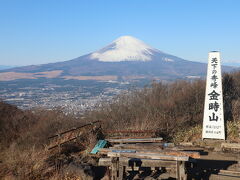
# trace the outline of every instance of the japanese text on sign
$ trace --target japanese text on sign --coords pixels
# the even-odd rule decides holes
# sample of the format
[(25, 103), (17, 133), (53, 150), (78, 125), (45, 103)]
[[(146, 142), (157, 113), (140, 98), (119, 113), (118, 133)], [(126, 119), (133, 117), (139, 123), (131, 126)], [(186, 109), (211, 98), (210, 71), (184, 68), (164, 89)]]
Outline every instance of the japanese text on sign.
[(209, 55), (208, 66), (207, 79), (206, 86), (205, 103), (204, 112), (203, 127), (202, 138), (223, 139), (225, 139), (224, 121), (223, 110), (223, 104), (222, 87), (221, 72), (220, 57), (220, 53), (218, 52), (210, 52)]

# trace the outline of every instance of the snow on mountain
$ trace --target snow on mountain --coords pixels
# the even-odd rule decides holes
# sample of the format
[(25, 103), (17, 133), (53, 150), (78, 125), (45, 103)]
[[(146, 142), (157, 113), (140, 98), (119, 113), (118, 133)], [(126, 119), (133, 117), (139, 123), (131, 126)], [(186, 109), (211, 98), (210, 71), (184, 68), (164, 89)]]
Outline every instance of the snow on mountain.
[(109, 62), (132, 61), (150, 61), (152, 60), (152, 56), (154, 52), (158, 52), (160, 51), (154, 48), (153, 48), (146, 44), (142, 41), (130, 36), (122, 36), (114, 41), (109, 45), (103, 48), (98, 51), (91, 54), (90, 57), (92, 59), (97, 59), (98, 61)]
[(173, 62), (174, 60), (169, 58), (165, 58), (167, 57), (163, 58), (164, 61), (169, 62)]
[[(11, 78), (26, 79), (26, 72), (30, 79), (41, 78), (58, 78), (80, 80), (98, 80), (96, 81), (105, 80), (118, 80), (120, 81), (133, 78), (138, 79), (138, 78), (167, 80), (182, 79), (188, 79), (194, 77), (204, 77), (206, 73), (207, 64), (189, 61), (170, 54), (165, 53), (158, 50), (131, 36), (123, 36), (112, 42), (112, 43), (98, 51), (75, 58), (71, 60), (60, 62), (38, 65), (19, 67), (7, 70), (0, 70), (0, 78), (6, 79), (6, 72), (9, 77), (9, 73), (12, 75)], [(224, 67), (222, 71), (228, 72), (234, 68)]]

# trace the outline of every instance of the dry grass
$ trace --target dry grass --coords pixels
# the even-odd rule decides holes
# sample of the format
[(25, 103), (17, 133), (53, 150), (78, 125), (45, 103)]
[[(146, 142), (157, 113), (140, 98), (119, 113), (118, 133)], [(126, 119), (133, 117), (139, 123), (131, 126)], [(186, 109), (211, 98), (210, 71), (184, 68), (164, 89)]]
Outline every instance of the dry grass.
[[(186, 131), (191, 134), (198, 134), (198, 127), (201, 127), (203, 118), (203, 113), (205, 90), (205, 80), (197, 80), (192, 82), (180, 81), (169, 84), (153, 82), (150, 86), (140, 90), (132, 90), (128, 93), (122, 94), (109, 103), (102, 104), (93, 111), (89, 112), (86, 116), (94, 120), (101, 120), (105, 123), (104, 128), (114, 130), (128, 129), (131, 130), (156, 129), (158, 130), (158, 135), (162, 136), (166, 139), (171, 140), (178, 132), (182, 133)], [(224, 111), (225, 117), (225, 121), (239, 121), (240, 95), (240, 71), (232, 74), (225, 74), (223, 77)]]
[[(156, 136), (161, 136), (168, 140), (176, 142), (189, 141), (195, 141), (201, 138), (201, 134), (205, 89), (205, 81), (201, 80), (191, 82), (180, 81), (169, 84), (159, 83), (153, 82), (150, 86), (140, 90), (134, 90), (116, 97), (113, 101), (101, 104), (91, 111), (84, 114), (85, 120), (73, 115), (66, 115), (60, 110), (55, 110), (49, 111), (42, 109), (37, 109), (29, 111), (21, 111), (17, 107), (1, 102), (0, 103), (0, 179), (54, 179), (78, 179), (82, 175), (75, 176), (61, 172), (72, 162), (87, 162), (91, 159), (88, 154), (96, 142), (98, 136), (95, 131), (87, 131), (81, 140), (82, 144), (72, 143), (63, 147), (59, 153), (57, 150), (51, 152), (46, 150), (46, 146), (49, 145), (47, 137), (60, 132), (86, 123), (90, 121), (101, 120), (103, 123), (102, 128), (106, 130), (147, 130), (158, 129)], [(225, 75), (223, 79), (223, 85), (225, 112), (225, 119), (227, 122), (227, 136), (228, 140), (239, 143), (240, 115), (239, 111), (240, 105), (240, 72), (235, 73)], [(52, 145), (57, 142), (52, 142)]]
[(182, 81), (170, 84), (154, 83), (150, 86), (142, 90), (134, 90), (128, 93), (121, 95), (111, 102), (107, 104), (103, 104), (97, 109), (88, 113), (86, 116), (91, 119), (98, 120), (105, 122), (104, 128), (113, 130), (128, 129), (136, 130), (151, 129), (157, 129), (163, 135), (170, 137), (172, 133), (178, 129), (181, 129), (194, 126), (202, 121), (202, 117), (204, 100), (204, 81), (198, 81), (191, 83)]
[[(173, 136), (173, 140), (175, 143), (184, 142), (193, 142), (201, 140), (202, 136), (202, 127), (201, 125), (197, 125), (197, 126), (189, 128), (189, 129), (179, 131)], [(233, 142), (240, 142), (240, 121), (228, 121), (226, 124), (227, 133), (226, 136), (228, 141)]]
[[(72, 158), (70, 152), (78, 153), (85, 149), (83, 145), (79, 145), (75, 143), (71, 143), (63, 147), (59, 153), (58, 149), (50, 151), (46, 150), (48, 146), (52, 146), (48, 140), (48, 137), (59, 132), (66, 130), (73, 127), (75, 127), (87, 123), (80, 118), (69, 115), (67, 116), (59, 110), (48, 111), (41, 109), (36, 109), (32, 111), (22, 111), (11, 105), (1, 102), (0, 103), (0, 136), (1, 134), (0, 141), (1, 146), (0, 157), (0, 179), (8, 178), (13, 179), (48, 179), (53, 176), (58, 176), (60, 169), (71, 162)], [(90, 130), (85, 136), (88, 136), (87, 140), (84, 145), (90, 147), (90, 144), (96, 142), (96, 138)]]
[(202, 135), (202, 126), (200, 125), (196, 125), (196, 126), (191, 128), (176, 132), (176, 134), (174, 134), (173, 139), (174, 143), (187, 142), (191, 142), (201, 139)]

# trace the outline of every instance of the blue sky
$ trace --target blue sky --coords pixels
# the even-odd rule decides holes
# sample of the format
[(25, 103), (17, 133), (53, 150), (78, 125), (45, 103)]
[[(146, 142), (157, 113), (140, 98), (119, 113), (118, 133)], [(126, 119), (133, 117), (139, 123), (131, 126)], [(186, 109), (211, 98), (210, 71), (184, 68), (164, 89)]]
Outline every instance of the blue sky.
[(212, 50), (220, 50), (222, 54), (222, 58), (224, 62), (240, 62), (240, 0), (41, 0), (37, 1), (31, 0), (0, 0), (0, 65), (23, 65), (38, 64), (68, 60), (72, 59), (99, 49), (119, 37), (125, 35), (131, 35), (162, 51), (181, 57), (188, 60), (207, 62), (208, 52)]

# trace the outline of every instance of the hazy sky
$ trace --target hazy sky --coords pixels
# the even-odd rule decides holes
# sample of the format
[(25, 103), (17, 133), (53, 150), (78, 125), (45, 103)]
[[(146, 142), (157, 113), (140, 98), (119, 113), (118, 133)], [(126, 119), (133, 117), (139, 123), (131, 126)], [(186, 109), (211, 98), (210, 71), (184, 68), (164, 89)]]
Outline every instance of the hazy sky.
[(221, 50), (223, 61), (240, 62), (240, 0), (37, 0), (0, 0), (0, 65), (23, 65), (38, 64), (68, 60), (72, 59), (99, 49), (108, 44), (120, 36), (125, 35), (131, 35), (162, 51), (190, 60), (207, 62), (208, 52), (212, 50)]

